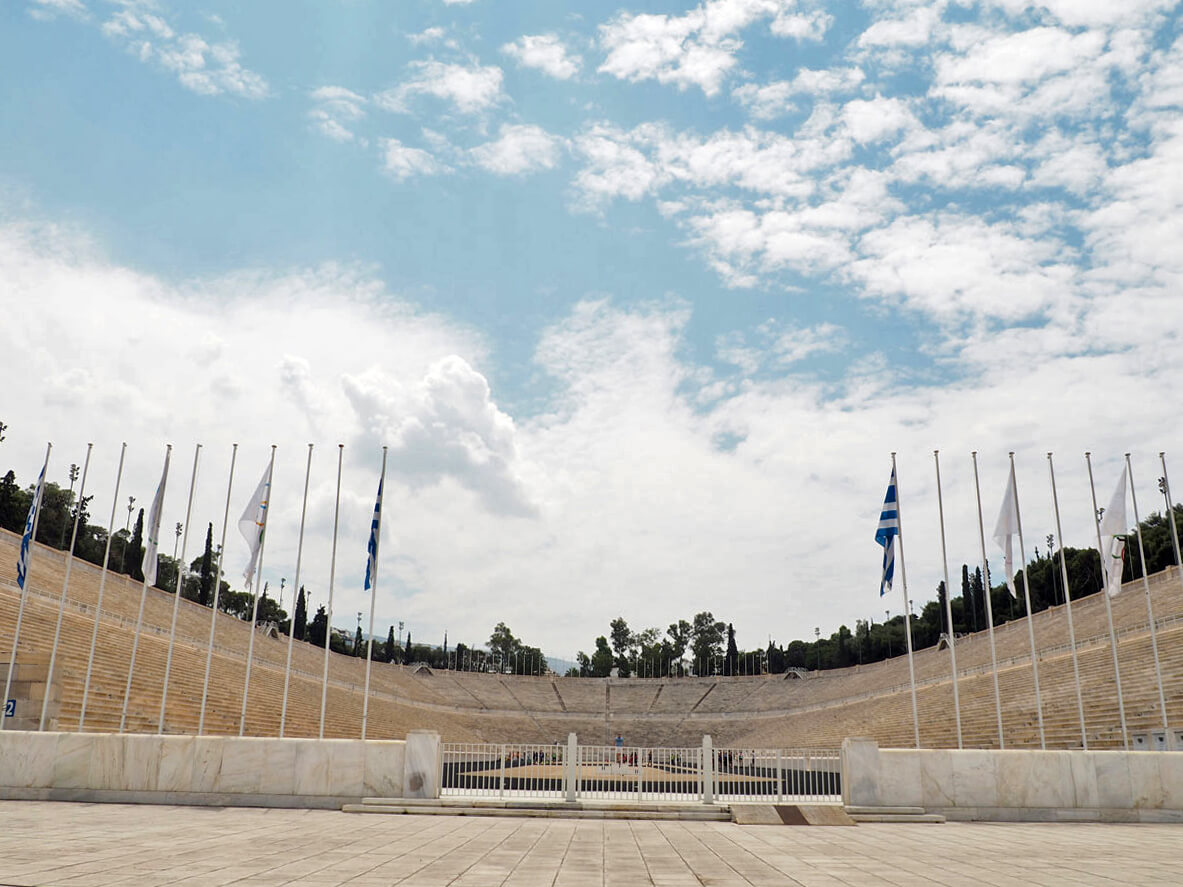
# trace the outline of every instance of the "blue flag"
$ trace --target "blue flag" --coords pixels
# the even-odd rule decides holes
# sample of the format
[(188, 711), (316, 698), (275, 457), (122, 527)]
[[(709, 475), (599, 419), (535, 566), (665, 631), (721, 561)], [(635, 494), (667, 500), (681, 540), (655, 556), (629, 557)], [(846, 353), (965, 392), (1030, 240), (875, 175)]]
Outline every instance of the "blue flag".
[(43, 492), (46, 466), (43, 465), (27, 517), (25, 528), (21, 543), (17, 566), (18, 587), (23, 591), (25, 587), (28, 572), (30, 556), (30, 550), (36, 517)]
[(370, 590), (376, 581), (379, 543), (383, 480), (381, 478), (374, 509), (368, 546), (368, 558), (365, 581), (364, 590)]
[(894, 573), (895, 549), (895, 541), (899, 531), (899, 520), (896, 489), (896, 475), (894, 466), (874, 539), (884, 548), (880, 593), (881, 597), (891, 589)]

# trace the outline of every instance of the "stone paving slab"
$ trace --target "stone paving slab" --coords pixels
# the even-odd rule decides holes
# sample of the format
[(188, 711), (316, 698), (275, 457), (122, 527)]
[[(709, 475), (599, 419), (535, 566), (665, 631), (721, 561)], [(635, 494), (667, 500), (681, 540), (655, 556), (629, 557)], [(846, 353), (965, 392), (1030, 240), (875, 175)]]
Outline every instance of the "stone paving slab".
[(361, 817), (333, 811), (238, 808), (208, 808), (0, 801), (0, 885), (63, 885), (85, 887), (262, 885), (456, 887), (597, 887), (737, 885), (828, 887), (886, 885), (1028, 887), (1103, 885), (1178, 885), (1183, 883), (1183, 826), (1171, 824), (951, 823), (942, 826), (876, 825), (829, 829), (741, 826), (728, 823), (401, 816)]

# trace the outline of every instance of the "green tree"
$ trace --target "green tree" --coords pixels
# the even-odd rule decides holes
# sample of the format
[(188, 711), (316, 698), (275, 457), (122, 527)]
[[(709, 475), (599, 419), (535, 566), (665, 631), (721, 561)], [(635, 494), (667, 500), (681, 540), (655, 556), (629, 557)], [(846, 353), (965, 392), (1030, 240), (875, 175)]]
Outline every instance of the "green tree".
[(311, 623), (308, 628), (309, 640), (313, 645), (324, 648), (327, 631), (328, 619), (325, 605), (321, 605), (315, 614)]
[(727, 639), (727, 648), (725, 664), (725, 674), (732, 675), (737, 673), (739, 655), (737, 649), (733, 624), (728, 623), (726, 627)]
[(298, 592), (297, 599), (294, 611), (294, 623), (293, 630), (295, 639), (302, 641), (306, 639), (307, 633), (307, 604), (305, 590), (301, 584)]
[(18, 533), (23, 532), (29, 506), (29, 499), (16, 482), (15, 473), (9, 469), (0, 482), (0, 527)]
[(213, 558), (212, 523), (208, 523), (207, 532), (204, 551), (201, 558), (200, 571), (200, 588), (198, 602), (204, 606), (211, 606), (214, 576), (213, 575)]
[(415, 661), (412, 659), (411, 640), (411, 634), (408, 629), (403, 654), (403, 664), (408, 665)]
[(500, 622), (495, 626), (488, 643), (489, 651), (498, 655), (503, 663), (511, 663), (520, 644), (518, 640), (504, 622)]
[(363, 657), (365, 654), (365, 641), (362, 634), (360, 623), (357, 627), (353, 645), (353, 655), (356, 657)]
[(614, 663), (620, 677), (627, 677), (631, 674), (630, 665), (630, 653), (633, 637), (626, 621), (621, 615), (610, 622), (611, 647), (615, 655)]
[(127, 573), (133, 580), (142, 582), (145, 578), (142, 568), (142, 562), (144, 553), (143, 540), (144, 511), (141, 507), (138, 512), (131, 538), (126, 550), (128, 556)]
[(606, 637), (600, 635), (596, 640), (596, 648), (590, 659), (591, 677), (606, 677), (610, 675), (614, 660), (613, 654)]
[(384, 661), (388, 663), (395, 662), (395, 657), (396, 645), (395, 640), (394, 627), (390, 626), (385, 644), (384, 655)]
[(691, 645), (695, 666), (695, 674), (710, 674), (714, 672), (714, 662), (723, 654), (723, 641), (726, 624), (716, 620), (708, 610), (695, 615), (692, 624), (692, 641)]

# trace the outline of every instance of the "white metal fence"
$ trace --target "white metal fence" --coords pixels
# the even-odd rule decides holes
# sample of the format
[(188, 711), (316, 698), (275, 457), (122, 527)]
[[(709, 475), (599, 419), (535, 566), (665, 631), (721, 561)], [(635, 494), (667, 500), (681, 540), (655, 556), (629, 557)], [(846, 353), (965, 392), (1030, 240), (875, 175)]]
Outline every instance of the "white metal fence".
[(745, 802), (839, 802), (841, 794), (840, 756), (836, 749), (785, 749), (713, 748), (708, 736), (699, 748), (656, 748), (578, 745), (572, 733), (566, 745), (443, 743), (442, 795), (507, 799), (519, 798), (622, 801)]

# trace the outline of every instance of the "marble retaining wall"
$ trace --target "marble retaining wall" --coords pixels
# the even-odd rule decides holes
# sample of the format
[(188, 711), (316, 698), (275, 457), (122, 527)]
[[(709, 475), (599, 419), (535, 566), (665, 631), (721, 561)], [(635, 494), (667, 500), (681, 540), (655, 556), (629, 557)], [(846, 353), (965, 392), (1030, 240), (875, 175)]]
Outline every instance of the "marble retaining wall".
[(401, 797), (404, 789), (405, 741), (397, 740), (298, 739), (57, 733), (0, 730), (0, 798), (242, 806), (333, 807), (368, 796)]
[(1183, 821), (1183, 752), (1053, 750), (1049, 751), (1008, 750), (880, 749), (873, 739), (846, 739), (842, 748), (843, 796), (844, 804), (871, 807), (897, 806), (920, 807), (956, 820), (1019, 821), (1097, 820), (1102, 821)]

